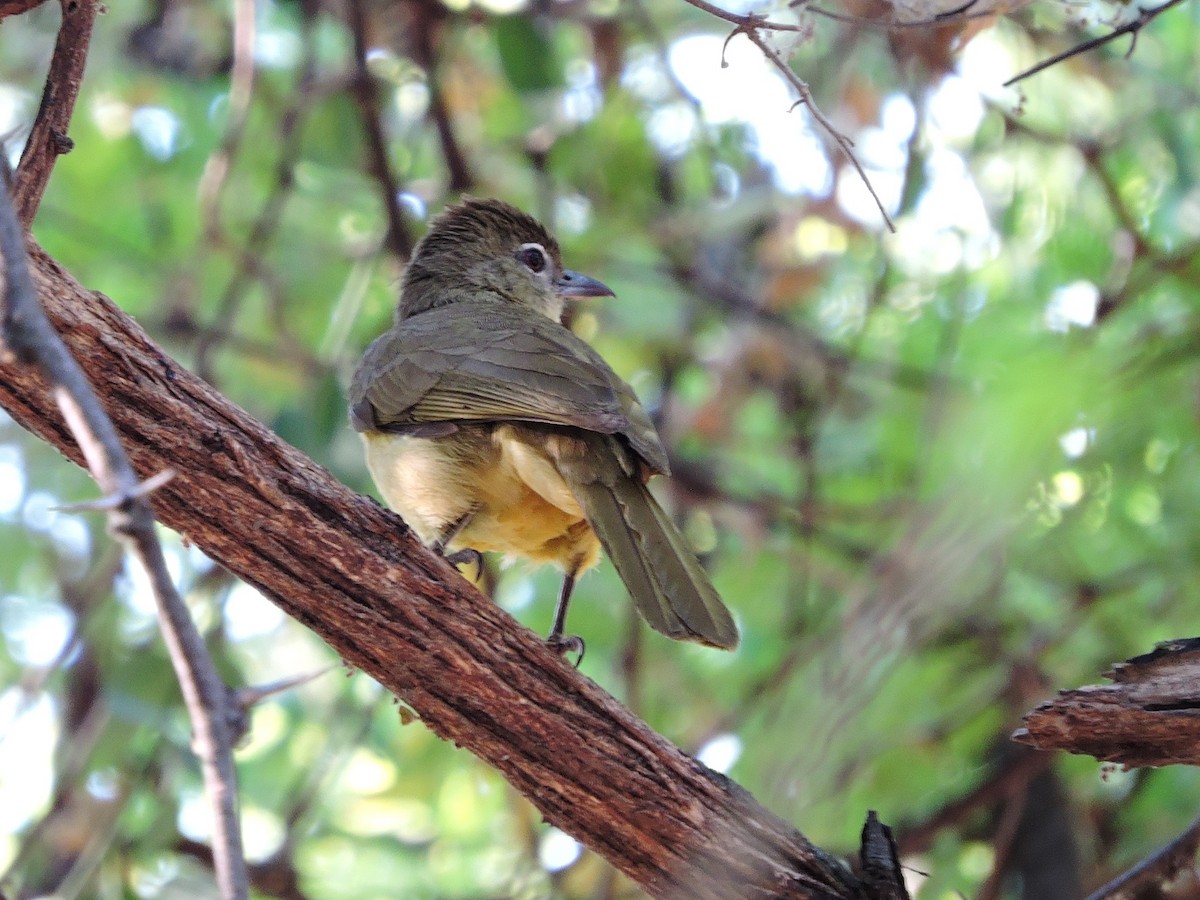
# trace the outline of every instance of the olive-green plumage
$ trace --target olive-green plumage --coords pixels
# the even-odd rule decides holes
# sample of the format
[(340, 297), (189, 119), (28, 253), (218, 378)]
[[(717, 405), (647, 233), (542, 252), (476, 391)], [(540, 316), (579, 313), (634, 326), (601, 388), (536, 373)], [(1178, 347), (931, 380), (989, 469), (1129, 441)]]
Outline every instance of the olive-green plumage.
[(371, 345), (355, 373), (351, 388), (351, 421), (364, 438), (369, 468), (385, 499), (428, 544), (442, 551), (501, 552), (559, 565), (566, 574), (551, 637), (559, 640), (574, 579), (597, 562), (602, 544), (648, 624), (667, 636), (728, 649), (737, 645), (738, 635), (732, 618), (684, 540), (645, 485), (651, 474), (668, 474), (668, 462), (655, 429), (634, 394), (589, 345), (560, 323), (566, 299), (612, 294), (602, 283), (563, 268), (557, 243), (535, 219), (498, 200), (468, 200), (435, 219), (406, 270), (394, 326)]

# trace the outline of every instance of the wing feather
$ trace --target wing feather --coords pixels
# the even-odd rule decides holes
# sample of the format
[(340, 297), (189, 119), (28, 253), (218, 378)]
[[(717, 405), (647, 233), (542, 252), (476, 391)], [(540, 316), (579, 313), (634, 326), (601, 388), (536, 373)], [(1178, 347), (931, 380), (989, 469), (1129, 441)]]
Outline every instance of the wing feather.
[(351, 384), (351, 420), (356, 430), (400, 430), (447, 423), (498, 422), (532, 422), (575, 427), (606, 434), (621, 434), (654, 471), (667, 472), (667, 461), (655, 429), (633, 393), (592, 348), (562, 325), (528, 310), (491, 303), (460, 302), (430, 310), (405, 320), (371, 344)]

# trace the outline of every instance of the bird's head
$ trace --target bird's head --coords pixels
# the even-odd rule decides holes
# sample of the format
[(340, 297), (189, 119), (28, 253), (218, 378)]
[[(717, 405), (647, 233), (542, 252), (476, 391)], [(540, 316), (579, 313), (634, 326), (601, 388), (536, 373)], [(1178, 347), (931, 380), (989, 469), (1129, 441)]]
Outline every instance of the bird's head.
[(561, 317), (567, 299), (612, 295), (613, 291), (595, 279), (563, 268), (558, 243), (535, 218), (500, 200), (469, 198), (436, 217), (425, 237), (418, 243), (404, 275), (398, 317), (403, 318), (460, 300), (492, 298), (524, 305), (558, 321)]

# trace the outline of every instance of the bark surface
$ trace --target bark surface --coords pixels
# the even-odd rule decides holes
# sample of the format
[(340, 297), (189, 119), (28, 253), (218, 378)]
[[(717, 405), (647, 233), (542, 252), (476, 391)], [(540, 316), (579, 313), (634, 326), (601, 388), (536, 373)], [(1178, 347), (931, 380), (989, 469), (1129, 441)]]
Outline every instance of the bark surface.
[(1025, 716), (1025, 725), (1014, 734), (1014, 739), (1043, 750), (1058, 749), (1132, 767), (1179, 764), (1200, 765), (1200, 637), (1160, 643), (1154, 651), (1114, 665), (1107, 675), (1114, 683), (1061, 691), (1058, 697), (1040, 705)]

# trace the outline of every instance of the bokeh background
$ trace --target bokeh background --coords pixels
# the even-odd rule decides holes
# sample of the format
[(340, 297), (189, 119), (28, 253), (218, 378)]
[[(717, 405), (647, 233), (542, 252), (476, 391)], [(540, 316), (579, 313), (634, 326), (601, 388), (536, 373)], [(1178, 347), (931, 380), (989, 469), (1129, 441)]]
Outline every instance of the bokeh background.
[[(604, 280), (619, 296), (577, 307), (571, 327), (595, 345), (655, 413), (676, 473), (661, 489), (739, 620), (744, 642), (733, 655), (669, 642), (643, 629), (608, 563), (581, 582), (569, 624), (588, 641), (582, 669), (672, 740), (737, 780), (822, 847), (850, 853), (868, 808), (894, 827), (916, 897), (1069, 898), (1096, 887), (1184, 829), (1200, 807), (1200, 777), (1189, 768), (1122, 772), (1084, 758), (1032, 757), (1007, 740), (1025, 710), (1163, 639), (1195, 635), (1200, 558), (1200, 302), (1200, 12), (1181, 4), (1128, 37), (1004, 88), (1021, 70), (1136, 16), (1121, 4), (1036, 2), (996, 19), (970, 7), (934, 28), (929, 11), (875, 1), (724, 8), (802, 27), (769, 38), (855, 152), (896, 227), (889, 233), (861, 179), (761, 52), (727, 23), (681, 0), (375, 0), (344, 6), (266, 0), (115, 2), (98, 21), (71, 138), (34, 226), (35, 237), (85, 285), (110, 295), (176, 357), (355, 488), (371, 493), (343, 393), (358, 354), (389, 322), (406, 248), (433, 214), (463, 193), (502, 197), (539, 215), (559, 234), (567, 264)], [(97, 515), (62, 508), (96, 494), (87, 476), (0, 414), (0, 884), (8, 897), (195, 898), (211, 896), (206, 808), (183, 709), (141, 576), (123, 564)], [(348, 671), (318, 639), (167, 532), (168, 558), (225, 676), (236, 687), (316, 675), (257, 704), (239, 761), (246, 842), (260, 897), (324, 899), (640, 896), (600, 860), (545, 824), (495, 773), (406, 719), (371, 679)], [(35, 113), (59, 15), (48, 3), (0, 27), (0, 130), (14, 156)], [(535, 631), (548, 630), (558, 574), (492, 560), (488, 583), (498, 603)], [(384, 157), (394, 190), (377, 177)]]

